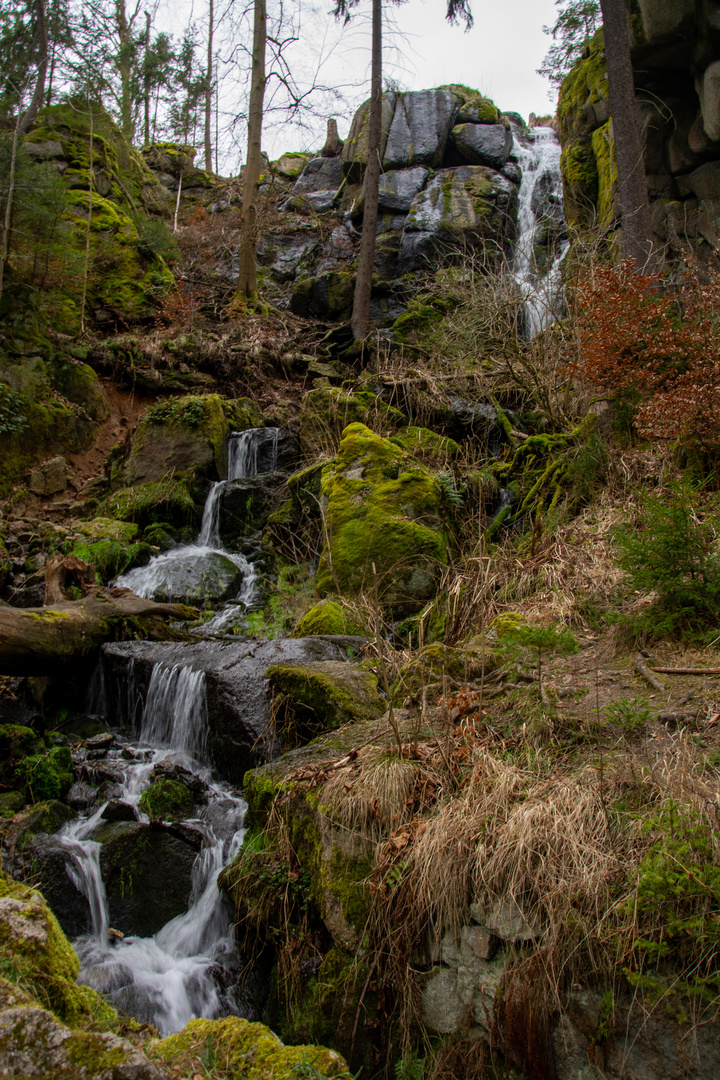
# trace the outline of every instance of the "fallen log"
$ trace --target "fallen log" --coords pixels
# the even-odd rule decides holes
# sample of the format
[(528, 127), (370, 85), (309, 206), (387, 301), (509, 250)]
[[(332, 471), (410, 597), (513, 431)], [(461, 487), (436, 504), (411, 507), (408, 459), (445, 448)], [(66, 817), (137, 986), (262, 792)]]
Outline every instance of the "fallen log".
[(681, 668), (653, 667), (652, 670), (660, 674), (685, 676), (694, 675), (720, 675), (720, 668), (710, 668), (706, 669), (700, 668)]
[(634, 669), (636, 673), (646, 680), (651, 687), (658, 691), (664, 691), (664, 684), (652, 673), (643, 657), (637, 653), (634, 663)]
[(110, 589), (95, 587), (78, 601), (63, 600), (51, 606), (32, 609), (23, 609), (0, 605), (0, 675), (35, 676), (56, 673), (71, 662), (91, 657), (104, 642), (135, 636), (157, 640), (176, 640), (186, 636), (168, 627), (167, 619), (190, 619), (197, 616), (197, 611), (182, 604), (158, 603), (139, 597), (127, 589)]

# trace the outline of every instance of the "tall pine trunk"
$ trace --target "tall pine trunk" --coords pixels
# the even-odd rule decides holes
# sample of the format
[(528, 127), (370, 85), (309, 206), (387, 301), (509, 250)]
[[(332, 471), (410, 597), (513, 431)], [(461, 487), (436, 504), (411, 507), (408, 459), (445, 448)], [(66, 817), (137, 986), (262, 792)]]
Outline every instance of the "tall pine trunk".
[(214, 22), (214, 0), (209, 0), (207, 56), (207, 72), (206, 76), (207, 82), (205, 96), (204, 136), (205, 168), (208, 172), (212, 172), (212, 143), (211, 132), (213, 92), (212, 88), (213, 72), (213, 58), (212, 54)]
[(44, 0), (35, 0), (36, 26), (35, 40), (37, 71), (38, 71), (33, 96), (28, 109), (20, 121), (20, 128), (21, 132), (27, 132), (34, 121), (38, 111), (44, 101), (46, 77), (48, 65), (48, 36)]
[(127, 18), (125, 0), (115, 0), (115, 18), (119, 42), (118, 61), (118, 70), (120, 77), (120, 98), (121, 130), (129, 145), (132, 141), (133, 130), (131, 79), (132, 71), (132, 30)]
[(239, 270), (238, 295), (252, 298), (257, 292), (256, 257), (256, 238), (257, 198), (261, 168), (261, 149), (263, 106), (265, 83), (265, 56), (267, 29), (266, 0), (255, 0), (252, 65), (248, 123), (248, 148), (243, 187), (242, 223), (238, 262)]
[(352, 315), (352, 330), (356, 340), (365, 341), (369, 330), (371, 290), (375, 255), (378, 211), (379, 181), (381, 166), (380, 154), (382, 117), (382, 15), (381, 0), (373, 0), (372, 11), (372, 35), (371, 90), (368, 126), (368, 158), (364, 182), (364, 214)]
[(636, 116), (634, 82), (630, 50), (629, 28), (625, 0), (600, 0), (604, 29), (605, 48), (616, 159), (625, 251), (626, 257), (636, 263), (639, 269), (654, 269), (655, 258), (647, 181), (644, 162), (644, 153)]

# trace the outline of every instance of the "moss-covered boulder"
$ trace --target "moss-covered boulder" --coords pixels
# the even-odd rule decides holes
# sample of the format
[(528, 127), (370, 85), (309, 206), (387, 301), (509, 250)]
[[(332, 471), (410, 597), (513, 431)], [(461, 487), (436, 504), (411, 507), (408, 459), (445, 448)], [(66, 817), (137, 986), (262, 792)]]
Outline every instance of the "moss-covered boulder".
[(169, 523), (176, 527), (196, 526), (200, 519), (200, 509), (193, 499), (188, 488), (187, 482), (181, 479), (167, 479), (151, 482), (121, 489), (106, 497), (98, 507), (99, 514), (122, 521), (130, 521), (144, 527), (154, 524), (162, 524)]
[(117, 1014), (94, 990), (74, 983), (81, 967), (77, 956), (40, 893), (16, 882), (0, 871), (0, 951), (4, 974), (28, 994), (48, 1007), (63, 1021), (72, 1024), (93, 1019), (101, 1024), (113, 1023)]
[(105, 584), (133, 567), (147, 565), (152, 555), (152, 549), (148, 543), (139, 543), (126, 546), (114, 540), (98, 540), (94, 542), (79, 542), (73, 546), (72, 553), (84, 562), (94, 566), (99, 583)]
[(317, 635), (365, 635), (365, 629), (352, 619), (347, 610), (342, 604), (331, 598), (326, 598), (311, 607), (302, 617), (296, 625), (291, 636), (296, 637), (303, 637)]
[(96, 517), (91, 520), (79, 523), (78, 532), (92, 541), (97, 540), (109, 540), (125, 545), (132, 544), (136, 537), (139, 529), (138, 525), (134, 523), (115, 520), (111, 518)]
[(276, 714), (283, 717), (285, 728), (294, 727), (297, 732), (316, 734), (323, 731), (335, 729), (352, 721), (377, 719), (385, 710), (385, 704), (378, 693), (376, 677), (351, 661), (318, 661), (304, 664), (276, 664), (267, 669), (266, 676), (275, 696)]
[(339, 319), (349, 314), (352, 307), (354, 287), (354, 280), (351, 274), (345, 271), (333, 270), (314, 277), (304, 277), (295, 285), (290, 302), (290, 309), (294, 314), (322, 318)]
[(180, 821), (192, 816), (196, 803), (194, 796), (186, 785), (172, 779), (161, 777), (151, 783), (143, 792), (140, 799), (140, 809), (152, 819), (167, 821)]
[(339, 592), (344, 595), (373, 594), (375, 574), (380, 601), (392, 609), (409, 612), (415, 610), (435, 594), (439, 577), (447, 560), (448, 537), (444, 529), (441, 514), (442, 494), (433, 474), (394, 444), (359, 423), (349, 425), (344, 431), (338, 454), (323, 470), (322, 493), (326, 538), (315, 583), (321, 596)]
[(248, 399), (227, 400), (214, 393), (205, 396), (191, 395), (161, 400), (149, 409), (133, 435), (129, 456), (116, 472), (118, 480), (126, 486), (159, 482), (171, 471), (177, 476), (193, 479), (199, 475), (214, 479), (227, 477), (227, 438), (231, 430), (241, 430), (262, 425), (262, 416), (256, 404)]
[(149, 1051), (152, 1057), (188, 1075), (199, 1074), (207, 1070), (208, 1058), (212, 1060), (212, 1074), (220, 1080), (293, 1080), (298, 1077), (329, 1078), (350, 1078), (346, 1063), (339, 1053), (319, 1046), (285, 1046), (266, 1026), (236, 1017), (227, 1017), (220, 1020), (193, 1020), (179, 1033), (152, 1044)]
[(72, 785), (74, 778), (74, 768), (70, 750), (65, 746), (54, 746), (49, 749), (24, 757), (15, 767), (15, 784), (26, 791), (31, 801), (53, 800), (62, 798)]

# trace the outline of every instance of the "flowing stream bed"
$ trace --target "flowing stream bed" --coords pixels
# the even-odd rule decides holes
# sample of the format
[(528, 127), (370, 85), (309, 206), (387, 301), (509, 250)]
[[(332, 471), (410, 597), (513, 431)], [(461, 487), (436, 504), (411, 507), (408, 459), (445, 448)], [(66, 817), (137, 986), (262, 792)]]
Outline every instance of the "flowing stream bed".
[[(191, 1018), (253, 1013), (237, 991), (241, 965), (234, 939), (229, 901), (217, 889), (217, 875), (235, 856), (242, 842), (245, 803), (239, 791), (213, 777), (206, 758), (207, 720), (205, 674), (184, 665), (156, 663), (143, 699), (125, 702), (121, 712), (133, 735), (101, 737), (76, 754), (76, 763), (88, 789), (105, 782), (99, 790), (110, 797), (98, 798), (50, 840), (62, 853), (70, 881), (88, 902), (91, 930), (73, 939), (82, 964), (78, 981), (96, 988), (126, 1014), (154, 1024), (164, 1036), (181, 1029)], [(192, 865), (189, 906), (150, 936), (124, 935), (113, 928), (101, 864), (103, 835), (129, 829), (130, 846), (137, 835), (146, 843), (149, 833), (131, 831), (151, 823), (141, 806), (142, 792), (159, 776), (179, 777), (198, 792), (196, 816), (162, 828), (198, 850)], [(228, 444), (228, 479), (214, 484), (207, 496), (198, 540), (156, 556), (147, 566), (128, 572), (117, 581), (142, 596), (167, 597), (190, 565), (194, 570), (219, 554), (243, 573), (238, 594), (201, 628), (205, 633), (216, 631), (254, 601), (257, 574), (244, 555), (226, 550), (220, 539), (220, 508), (224, 487), (239, 479), (258, 475), (258, 451), (261, 446), (271, 473), (276, 466), (278, 429), (253, 429), (231, 435)], [(118, 716), (117, 702), (108, 706), (100, 667), (89, 693), (88, 713)], [(120, 869), (123, 893), (133, 889), (133, 856)], [(168, 888), (159, 860), (153, 888), (161, 899)]]

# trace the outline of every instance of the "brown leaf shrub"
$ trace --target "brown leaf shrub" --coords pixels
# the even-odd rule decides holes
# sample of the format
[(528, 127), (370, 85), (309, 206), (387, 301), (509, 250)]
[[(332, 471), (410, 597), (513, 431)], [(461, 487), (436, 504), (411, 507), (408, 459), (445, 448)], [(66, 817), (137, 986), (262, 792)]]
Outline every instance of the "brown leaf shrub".
[(642, 437), (676, 441), (708, 453), (720, 450), (720, 276), (701, 279), (696, 267), (689, 265), (677, 283), (670, 287), (659, 275), (638, 274), (627, 261), (616, 267), (603, 267), (586, 274), (578, 284), (580, 356), (576, 371), (585, 379), (606, 391), (611, 398), (636, 401), (635, 425)]

